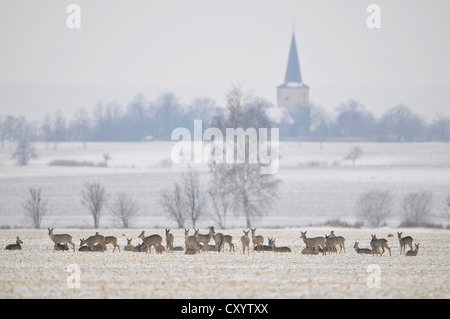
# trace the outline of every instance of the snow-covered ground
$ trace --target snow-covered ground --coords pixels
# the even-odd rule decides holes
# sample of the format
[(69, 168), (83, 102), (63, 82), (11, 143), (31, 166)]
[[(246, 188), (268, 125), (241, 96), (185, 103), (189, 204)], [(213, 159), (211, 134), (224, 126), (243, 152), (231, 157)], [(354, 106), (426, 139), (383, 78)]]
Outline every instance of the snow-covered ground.
[[(243, 255), (240, 241), (241, 229), (225, 229), (224, 233), (233, 235), (236, 252), (228, 252), (228, 245), (223, 253), (211, 252), (188, 256), (181, 252), (157, 254), (133, 253), (122, 250), (127, 238), (133, 237), (136, 245), (140, 240), (136, 239), (142, 229), (100, 229), (100, 234), (117, 236), (122, 251), (113, 253), (111, 245), (105, 253), (61, 252), (52, 252), (53, 245), (46, 230), (17, 229), (0, 231), (0, 298), (450, 298), (450, 230), (413, 229), (404, 231), (404, 236), (411, 235), (420, 246), (418, 257), (408, 257), (401, 255), (397, 236), (397, 229), (388, 228), (370, 229), (334, 229), (335, 233), (346, 238), (346, 253), (323, 256), (302, 256), (301, 251), (305, 246), (300, 237), (300, 230), (306, 231), (309, 236), (322, 236), (329, 233), (331, 228), (309, 228), (301, 229), (258, 229), (257, 232), (266, 238), (275, 237), (279, 246), (289, 246), (293, 253), (255, 252)], [(370, 234), (375, 234), (388, 239), (392, 252), (392, 257), (387, 251), (383, 257), (357, 255), (353, 247), (355, 241), (359, 241), (361, 248), (369, 246)], [(55, 229), (55, 233), (71, 233), (78, 250), (79, 239), (93, 234), (93, 230), (79, 229)], [(5, 251), (4, 246), (15, 241), (17, 235), (23, 240), (22, 251)], [(184, 245), (184, 230), (174, 228), (175, 245)], [(159, 234), (164, 238), (164, 229), (146, 229), (146, 234)], [(77, 283), (75, 269), (79, 269), (79, 288), (72, 286)], [(390, 233), (396, 237), (387, 237)]]

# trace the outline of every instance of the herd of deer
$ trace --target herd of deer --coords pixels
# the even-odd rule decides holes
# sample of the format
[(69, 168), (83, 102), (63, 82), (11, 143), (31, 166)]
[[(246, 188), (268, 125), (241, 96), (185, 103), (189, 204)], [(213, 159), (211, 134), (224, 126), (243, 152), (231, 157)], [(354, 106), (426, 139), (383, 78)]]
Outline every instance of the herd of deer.
[[(185, 247), (179, 246), (174, 246), (174, 236), (170, 233), (170, 229), (165, 229), (166, 237), (166, 248), (162, 244), (163, 239), (159, 234), (154, 234), (146, 237), (144, 231), (137, 237), (143, 241), (136, 246), (131, 245), (132, 239), (127, 239), (127, 244), (124, 248), (125, 251), (140, 252), (147, 252), (151, 253), (151, 247), (155, 248), (156, 252), (161, 253), (167, 250), (168, 252), (177, 251), (185, 251), (185, 254), (195, 254), (201, 251), (215, 251), (219, 252), (224, 250), (225, 244), (229, 244), (229, 251), (235, 251), (232, 236), (220, 233), (216, 233), (213, 226), (209, 226), (209, 232), (206, 234), (200, 234), (198, 229), (196, 229), (194, 235), (189, 235), (189, 229), (185, 229)], [(328, 253), (338, 253), (337, 248), (339, 246), (339, 253), (345, 250), (345, 238), (341, 236), (336, 236), (333, 231), (324, 237), (319, 237), (307, 238), (306, 231), (301, 233), (301, 237), (306, 246), (301, 253), (306, 254), (316, 255), (320, 253), (324, 255)], [(243, 230), (244, 235), (241, 238), (243, 254), (250, 252), (250, 230), (253, 251), (291, 252), (290, 247), (276, 247), (274, 238), (268, 238), (268, 245), (264, 245), (264, 237), (260, 235), (256, 235), (256, 228), (251, 228), (249, 231)], [(102, 252), (106, 250), (106, 245), (111, 244), (114, 246), (113, 253), (117, 247), (120, 253), (120, 248), (117, 242), (117, 238), (113, 236), (104, 236), (96, 232), (96, 234), (86, 239), (80, 239), (80, 246), (79, 251), (100, 251)], [(382, 238), (378, 239), (375, 235), (371, 235), (370, 248), (359, 248), (359, 243), (355, 241), (354, 248), (357, 254), (383, 255), (386, 248), (391, 256), (392, 253), (387, 240)], [(48, 228), (48, 234), (54, 244), (53, 251), (58, 250), (68, 250), (70, 243), (75, 253), (75, 245), (72, 240), (72, 236), (68, 234), (53, 234), (53, 229)], [(415, 244), (415, 250), (412, 250), (413, 238), (409, 236), (402, 237), (402, 232), (397, 232), (400, 245), (400, 254), (405, 253), (406, 256), (417, 256), (419, 248), (419, 244)], [(15, 244), (6, 245), (6, 250), (21, 250), (23, 243), (18, 236)], [(410, 246), (410, 250), (406, 253), (406, 246)], [(214, 245), (208, 244), (214, 239)]]

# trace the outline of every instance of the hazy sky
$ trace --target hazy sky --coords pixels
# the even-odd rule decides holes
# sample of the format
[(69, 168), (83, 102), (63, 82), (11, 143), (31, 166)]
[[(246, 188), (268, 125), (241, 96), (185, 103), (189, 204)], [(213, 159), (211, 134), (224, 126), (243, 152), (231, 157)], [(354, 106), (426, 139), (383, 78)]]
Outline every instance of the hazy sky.
[[(80, 107), (92, 108), (98, 100), (126, 103), (137, 93), (143, 93), (149, 100), (168, 90), (175, 92), (183, 103), (189, 103), (193, 98), (208, 96), (222, 104), (224, 94), (233, 83), (241, 83), (243, 87), (275, 103), (276, 99), (276, 86), (283, 82), (294, 20), (296, 37), (303, 80), (311, 89), (311, 101), (331, 110), (341, 102), (351, 98), (357, 99), (376, 114), (403, 102), (423, 115), (432, 116), (437, 112), (450, 113), (450, 0), (399, 0), (393, 1), (335, 0), (285, 1), (245, 0), (170, 0), (162, 1), (66, 0), (41, 1), (0, 0), (0, 114), (22, 114), (28, 117), (42, 118), (41, 114), (59, 109), (71, 115), (74, 109)], [(71, 2), (81, 6), (81, 29), (69, 29), (66, 25), (67, 7)], [(369, 29), (366, 24), (367, 15), (366, 8), (371, 2), (381, 6), (381, 29)]]

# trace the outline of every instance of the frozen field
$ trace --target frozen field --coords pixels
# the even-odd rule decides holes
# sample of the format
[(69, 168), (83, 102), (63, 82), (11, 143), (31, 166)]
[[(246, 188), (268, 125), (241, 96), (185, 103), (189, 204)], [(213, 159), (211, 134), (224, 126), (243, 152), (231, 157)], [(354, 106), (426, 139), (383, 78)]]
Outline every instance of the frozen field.
[[(257, 231), (265, 237), (276, 237), (278, 246), (285, 245), (291, 247), (293, 253), (279, 254), (272, 252), (242, 254), (240, 242), (241, 229), (231, 229), (224, 232), (233, 235), (237, 251), (220, 253), (212, 252), (186, 256), (181, 252), (157, 254), (134, 253), (123, 251), (113, 253), (110, 247), (105, 253), (61, 252), (52, 252), (53, 245), (46, 230), (30, 230), (26, 229), (0, 230), (0, 298), (318, 298), (450, 298), (450, 231), (416, 229), (404, 231), (404, 235), (411, 235), (420, 246), (419, 255), (415, 257), (407, 257), (399, 254), (400, 250), (397, 238), (388, 238), (388, 234), (396, 234), (397, 229), (382, 228), (378, 229), (334, 229), (336, 234), (346, 236), (346, 254), (318, 256), (301, 255), (304, 244), (299, 237), (301, 229), (261, 229)], [(360, 247), (368, 247), (371, 232), (388, 239), (392, 252), (392, 257), (387, 252), (383, 257), (357, 255), (353, 248), (354, 241), (360, 241)], [(108, 229), (99, 231), (105, 235), (114, 235), (118, 237), (121, 248), (126, 244), (125, 236), (137, 238), (141, 229)], [(55, 229), (56, 233), (71, 233), (78, 250), (79, 239), (93, 234), (93, 230), (65, 229)], [(66, 283), (73, 283), (69, 267), (80, 267), (80, 288), (74, 288)], [(18, 234), (23, 241), (23, 251), (5, 251), (4, 246), (14, 242)], [(307, 228), (309, 236), (322, 236), (331, 230), (327, 228)], [(182, 245), (184, 241), (184, 230), (174, 229), (175, 245)], [(164, 237), (162, 229), (146, 229), (146, 235), (157, 233)], [(377, 274), (379, 273), (379, 287), (373, 287)]]

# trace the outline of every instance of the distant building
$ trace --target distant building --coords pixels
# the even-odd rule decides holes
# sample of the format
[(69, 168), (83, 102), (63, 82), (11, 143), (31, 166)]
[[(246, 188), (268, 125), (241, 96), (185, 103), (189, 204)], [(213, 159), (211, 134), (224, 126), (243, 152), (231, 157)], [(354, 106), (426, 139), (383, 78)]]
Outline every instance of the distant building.
[(300, 66), (298, 56), (294, 32), (293, 31), (286, 72), (284, 83), (277, 87), (277, 106), (280, 108), (286, 108), (293, 114), (297, 113), (302, 106), (307, 106), (309, 102), (309, 87), (302, 82)]

